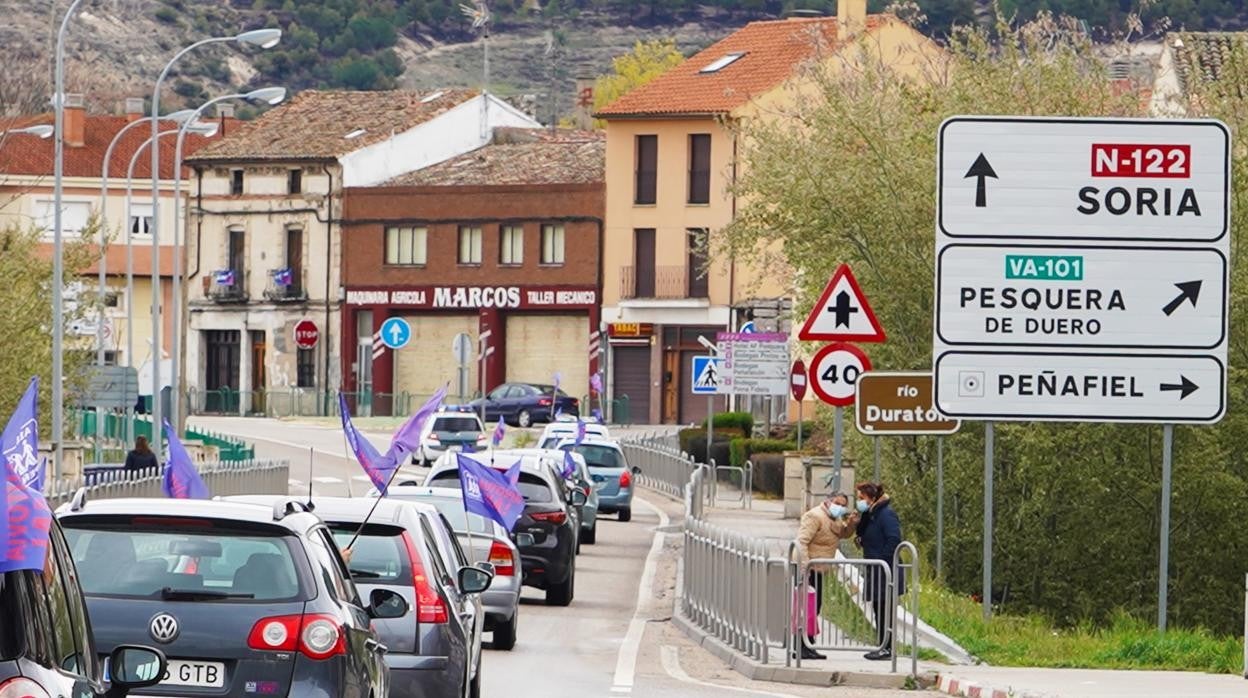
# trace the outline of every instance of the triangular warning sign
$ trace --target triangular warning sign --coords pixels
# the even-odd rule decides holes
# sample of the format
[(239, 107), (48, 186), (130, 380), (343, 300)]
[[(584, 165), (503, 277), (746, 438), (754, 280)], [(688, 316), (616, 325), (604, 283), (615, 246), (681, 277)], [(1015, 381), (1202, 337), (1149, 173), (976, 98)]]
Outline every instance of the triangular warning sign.
[(799, 339), (806, 340), (873, 342), (885, 342), (885, 334), (848, 264), (842, 264), (833, 275), (812, 310), (799, 334)]

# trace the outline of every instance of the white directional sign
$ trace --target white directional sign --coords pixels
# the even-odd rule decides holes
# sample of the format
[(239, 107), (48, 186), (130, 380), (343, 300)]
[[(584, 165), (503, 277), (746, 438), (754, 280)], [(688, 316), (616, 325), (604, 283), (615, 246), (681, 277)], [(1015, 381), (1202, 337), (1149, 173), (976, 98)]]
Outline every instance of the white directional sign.
[(1229, 274), (1229, 132), (1221, 122), (955, 117), (941, 126), (939, 147), (936, 317), (933, 347), (936, 405), (947, 416), (981, 420), (1216, 422), (1225, 414)]
[(716, 342), (720, 349), (723, 392), (729, 394), (767, 396), (788, 394), (790, 387), (790, 374), (789, 335), (782, 333), (731, 333), (721, 332), (716, 335)]

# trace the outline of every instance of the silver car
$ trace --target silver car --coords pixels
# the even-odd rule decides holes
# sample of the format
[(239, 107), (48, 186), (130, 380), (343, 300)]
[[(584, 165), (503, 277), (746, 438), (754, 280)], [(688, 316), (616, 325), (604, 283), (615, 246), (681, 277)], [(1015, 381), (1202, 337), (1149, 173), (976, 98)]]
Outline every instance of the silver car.
[[(485, 613), (485, 631), (493, 633), (492, 648), (499, 650), (512, 650), (516, 642), (522, 574), (519, 550), (506, 529), (495, 522), (465, 511), (462, 493), (453, 489), (409, 486), (391, 486), (388, 491), (387, 498), (400, 501), (419, 502), (434, 506), (445, 516), (468, 554), (470, 562), (488, 561), (494, 567), (495, 575), (489, 589), (481, 594)], [(516, 536), (530, 546), (532, 535), (521, 532)]]

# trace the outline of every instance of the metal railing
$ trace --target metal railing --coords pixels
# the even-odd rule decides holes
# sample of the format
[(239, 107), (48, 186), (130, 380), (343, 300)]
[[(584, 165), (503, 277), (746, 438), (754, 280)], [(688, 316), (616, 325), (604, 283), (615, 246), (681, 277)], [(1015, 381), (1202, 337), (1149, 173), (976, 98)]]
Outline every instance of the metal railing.
[(621, 445), (628, 463), (641, 469), (638, 479), (640, 485), (677, 497), (683, 496), (693, 474), (700, 466), (686, 453), (682, 452), (676, 444), (674, 437), (663, 437), (656, 434), (651, 434), (640, 438), (624, 441)]
[[(92, 478), (94, 484), (88, 485), (85, 476), (68, 477), (51, 480), (47, 483), (45, 495), (52, 509), (70, 501), (78, 490), (85, 487), (88, 499), (137, 498), (161, 498), (165, 496), (162, 490), (163, 468), (153, 468), (135, 472), (121, 471), (95, 474)], [(250, 461), (206, 463), (198, 466), (198, 471), (213, 496), (225, 496), (249, 494), (286, 494), (289, 490), (289, 462), (282, 460), (256, 460)]]
[(702, 284), (695, 284), (696, 288), (691, 288), (689, 270), (687, 266), (661, 266), (653, 267), (653, 278), (643, 278), (639, 284), (638, 268), (632, 266), (621, 266), (620, 271), (620, 298), (625, 300), (638, 299), (672, 299), (703, 298), (707, 297)]
[[(752, 461), (748, 460), (741, 466), (717, 465), (714, 459), (709, 459), (712, 476), (709, 484), (710, 490), (709, 499), (712, 505), (720, 503), (739, 504), (745, 509), (752, 509), (752, 499), (754, 467)], [(735, 473), (739, 478), (739, 490), (734, 497), (729, 489), (729, 496), (725, 498), (719, 495), (721, 477), (721, 473), (727, 473), (730, 480)]]
[[(791, 581), (795, 603), (791, 647), (800, 648), (804, 646), (817, 651), (874, 651), (891, 647), (894, 616), (888, 603), (893, 587), (892, 571), (885, 561), (841, 558), (811, 559), (790, 567), (793, 574)], [(801, 667), (802, 657), (800, 652), (787, 654), (787, 660)], [(809, 599), (812, 595), (815, 607), (812, 619)]]

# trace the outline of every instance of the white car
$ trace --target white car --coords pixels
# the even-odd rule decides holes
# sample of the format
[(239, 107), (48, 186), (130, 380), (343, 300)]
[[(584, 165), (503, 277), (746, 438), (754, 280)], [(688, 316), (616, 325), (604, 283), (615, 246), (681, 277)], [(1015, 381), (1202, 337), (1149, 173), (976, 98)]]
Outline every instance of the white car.
[(488, 436), (477, 413), (451, 410), (444, 410), (437, 413), (424, 424), (420, 439), (420, 451), (413, 455), (413, 461), (421, 465), (428, 465), (447, 452), (473, 452), (485, 450), (488, 444)]
[[(565, 439), (575, 439), (577, 430), (576, 418), (561, 417), (558, 421), (547, 424), (537, 442), (538, 448), (549, 449), (556, 448), (558, 443)], [(599, 440), (610, 440), (609, 430), (606, 426), (596, 421), (585, 420), (586, 438), (593, 438)]]

